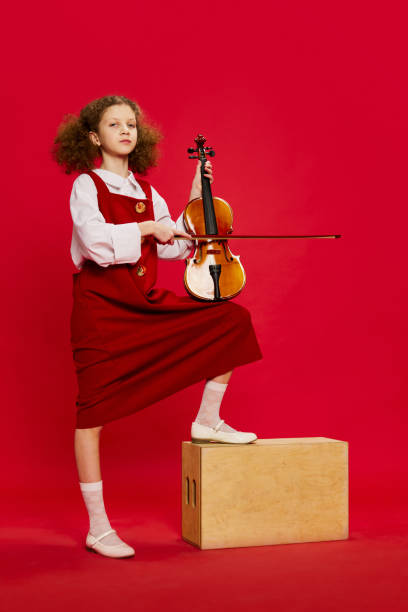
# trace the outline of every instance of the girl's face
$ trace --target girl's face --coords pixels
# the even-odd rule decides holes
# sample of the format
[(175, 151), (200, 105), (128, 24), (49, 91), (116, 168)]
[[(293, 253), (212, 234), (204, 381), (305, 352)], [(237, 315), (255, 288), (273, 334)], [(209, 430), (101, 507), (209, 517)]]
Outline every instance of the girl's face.
[(101, 147), (106, 153), (115, 156), (128, 156), (136, 146), (137, 138), (137, 131), (135, 113), (127, 104), (115, 104), (107, 108), (102, 115), (98, 128), (98, 133), (90, 132), (90, 137), (93, 143)]

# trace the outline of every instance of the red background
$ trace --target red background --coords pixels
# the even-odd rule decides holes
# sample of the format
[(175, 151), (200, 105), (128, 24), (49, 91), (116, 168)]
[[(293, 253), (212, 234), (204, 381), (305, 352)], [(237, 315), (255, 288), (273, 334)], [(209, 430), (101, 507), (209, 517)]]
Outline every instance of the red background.
[[(251, 2), (194, 3), (180, 0), (143, 6), (133, 3), (27, 5), (23, 11), (8, 8), (3, 52), (6, 88), (2, 98), (3, 184), (3, 374), (2, 448), (5, 458), (2, 482), (8, 519), (48, 516), (47, 490), (55, 491), (73, 511), (79, 543), (86, 526), (73, 454), (76, 384), (70, 345), (69, 321), (72, 303), (71, 219), (68, 200), (75, 175), (65, 175), (52, 159), (49, 151), (64, 113), (76, 113), (92, 99), (116, 93), (136, 100), (164, 134), (161, 162), (148, 178), (167, 202), (175, 220), (186, 204), (196, 163), (188, 159), (186, 150), (200, 131), (215, 149), (213, 194), (226, 199), (233, 207), (235, 233), (342, 233), (342, 240), (230, 241), (231, 251), (241, 255), (248, 283), (236, 301), (250, 309), (264, 359), (234, 371), (220, 414), (234, 428), (256, 432), (259, 438), (323, 436), (349, 441), (351, 534), (406, 528), (407, 424), (406, 349), (407, 326), (406, 237), (407, 206), (406, 153), (407, 142), (406, 27), (403, 3)], [(159, 522), (168, 521), (178, 537), (181, 441), (190, 439), (190, 426), (200, 405), (202, 383), (104, 428), (102, 435), (102, 474), (108, 511), (118, 516), (118, 496), (133, 491), (124, 518), (146, 505)], [(183, 294), (183, 262), (160, 262), (159, 283)]]

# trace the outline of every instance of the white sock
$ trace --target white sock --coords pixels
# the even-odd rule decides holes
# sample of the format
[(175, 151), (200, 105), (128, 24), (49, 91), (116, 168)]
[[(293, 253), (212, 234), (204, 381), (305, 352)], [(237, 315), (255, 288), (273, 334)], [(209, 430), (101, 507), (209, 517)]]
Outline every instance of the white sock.
[[(200, 424), (211, 427), (215, 427), (220, 419), (219, 413), (222, 400), (228, 384), (224, 384), (211, 380), (206, 382), (199, 411), (197, 414), (195, 421)], [(224, 423), (223, 423), (219, 430), (232, 432), (237, 431)]]
[[(106, 513), (104, 504), (102, 486), (102, 480), (99, 481), (83, 483), (79, 482), (80, 487), (88, 513), (90, 522), (89, 531), (95, 537), (112, 528)], [(122, 543), (125, 544), (118, 536), (116, 533), (111, 533), (100, 540), (105, 545), (117, 545)]]

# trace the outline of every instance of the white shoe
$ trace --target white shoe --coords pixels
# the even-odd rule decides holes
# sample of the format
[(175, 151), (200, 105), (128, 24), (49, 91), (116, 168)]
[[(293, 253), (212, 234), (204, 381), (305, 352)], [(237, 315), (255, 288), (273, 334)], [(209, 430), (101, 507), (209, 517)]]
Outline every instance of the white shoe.
[(224, 422), (222, 418), (214, 428), (200, 424), (195, 421), (192, 423), (191, 432), (191, 437), (193, 442), (208, 442), (235, 443), (239, 443), (243, 444), (252, 442), (257, 439), (256, 434), (251, 432), (244, 432), (240, 431), (232, 432), (219, 431), (219, 429)]
[(109, 545), (103, 544), (100, 540), (104, 537), (111, 533), (117, 532), (113, 528), (107, 531), (96, 537), (88, 533), (86, 540), (86, 547), (105, 556), (117, 558), (128, 557), (135, 555), (135, 550), (130, 546), (125, 543), (116, 545)]

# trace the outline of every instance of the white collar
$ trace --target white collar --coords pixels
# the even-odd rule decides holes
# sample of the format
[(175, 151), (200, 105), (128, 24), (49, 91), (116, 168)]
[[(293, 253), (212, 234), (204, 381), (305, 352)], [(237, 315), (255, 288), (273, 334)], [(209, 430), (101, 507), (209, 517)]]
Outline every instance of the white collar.
[(122, 187), (125, 182), (130, 181), (136, 188), (140, 186), (139, 185), (136, 180), (133, 173), (128, 169), (128, 177), (126, 178), (113, 172), (103, 169), (97, 168), (92, 170), (97, 173), (105, 182), (110, 184), (118, 188)]

